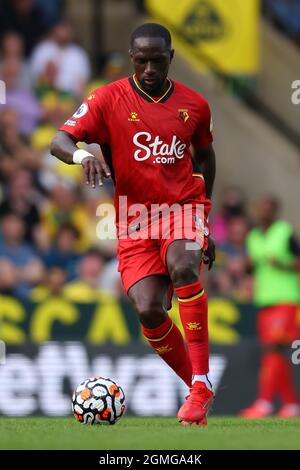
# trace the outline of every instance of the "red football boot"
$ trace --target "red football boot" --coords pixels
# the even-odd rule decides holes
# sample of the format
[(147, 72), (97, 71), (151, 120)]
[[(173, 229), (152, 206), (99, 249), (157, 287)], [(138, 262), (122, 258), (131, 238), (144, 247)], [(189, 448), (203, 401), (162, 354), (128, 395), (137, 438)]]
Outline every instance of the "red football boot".
[(250, 419), (258, 419), (267, 417), (272, 415), (273, 409), (272, 405), (267, 402), (258, 399), (251, 405), (247, 408), (241, 411), (239, 415), (240, 417)]
[(286, 404), (282, 406), (276, 415), (277, 417), (286, 419), (291, 418), (300, 417), (300, 406), (297, 404)]
[(207, 414), (213, 401), (214, 397), (214, 393), (208, 388), (204, 382), (196, 381), (192, 386), (190, 390), (190, 394), (187, 398), (185, 403), (181, 407), (178, 412), (178, 418), (182, 425), (207, 425)]

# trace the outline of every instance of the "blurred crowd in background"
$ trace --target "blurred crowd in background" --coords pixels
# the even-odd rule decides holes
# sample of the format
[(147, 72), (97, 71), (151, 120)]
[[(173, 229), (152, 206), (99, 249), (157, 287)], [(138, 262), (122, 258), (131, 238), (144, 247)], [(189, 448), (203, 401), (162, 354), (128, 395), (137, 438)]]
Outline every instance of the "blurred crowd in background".
[[(100, 218), (95, 214), (100, 203), (113, 203), (113, 185), (108, 181), (102, 190), (88, 188), (84, 182), (82, 168), (78, 166), (68, 166), (57, 161), (49, 152), (49, 143), (57, 130), (72, 114), (83, 98), (94, 88), (124, 76), (127, 59), (118, 52), (107, 59), (101, 75), (93, 76), (93, 67), (86, 52), (76, 42), (72, 25), (64, 19), (64, 2), (60, 0), (48, 2), (40, 0), (0, 0), (0, 79), (6, 83), (6, 105), (1, 105), (0, 122), (0, 293), (10, 294), (25, 299), (43, 300), (50, 295), (64, 295), (75, 301), (90, 301), (97, 298), (100, 291), (110, 292), (119, 297), (124, 295), (117, 270), (116, 240), (99, 240), (96, 229)], [(246, 235), (255, 222), (254, 208), (249, 208), (242, 190), (237, 187), (223, 189), (220, 199), (221, 204), (215, 206), (211, 219), (213, 233), (217, 243), (217, 259), (215, 268), (206, 280), (206, 288), (210, 295), (230, 297), (239, 302), (252, 302), (252, 278), (247, 268)], [(300, 40), (300, 0), (265, 0), (264, 12), (267, 17), (296, 42)]]
[(284, 34), (289, 38), (294, 41), (296, 45), (300, 47), (300, 0), (263, 0), (263, 12), (265, 17), (277, 28)]

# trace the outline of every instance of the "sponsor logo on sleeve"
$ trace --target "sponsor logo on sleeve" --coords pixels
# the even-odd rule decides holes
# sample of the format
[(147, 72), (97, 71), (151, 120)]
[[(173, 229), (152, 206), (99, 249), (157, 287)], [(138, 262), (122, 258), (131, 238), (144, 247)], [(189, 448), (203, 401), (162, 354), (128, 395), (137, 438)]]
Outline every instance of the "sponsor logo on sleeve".
[(82, 103), (81, 105), (73, 115), (73, 117), (78, 118), (80, 118), (84, 116), (88, 111), (88, 105), (86, 103)]
[(77, 125), (77, 121), (76, 120), (72, 120), (70, 119), (66, 121), (65, 124), (66, 125), (73, 127)]

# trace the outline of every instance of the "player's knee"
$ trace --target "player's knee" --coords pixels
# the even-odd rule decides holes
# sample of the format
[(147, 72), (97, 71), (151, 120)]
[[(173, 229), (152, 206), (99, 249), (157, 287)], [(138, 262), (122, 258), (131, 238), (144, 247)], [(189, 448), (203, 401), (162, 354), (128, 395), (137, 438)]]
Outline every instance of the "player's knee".
[(151, 300), (147, 301), (143, 300), (145, 301), (135, 303), (135, 307), (140, 321), (146, 328), (154, 328), (158, 326), (163, 322), (165, 317), (165, 313), (161, 304), (157, 302)]
[(187, 262), (189, 261), (182, 263), (177, 263), (170, 271), (170, 275), (173, 283), (175, 287), (184, 285), (195, 282), (199, 279), (199, 274), (198, 269), (194, 262)]

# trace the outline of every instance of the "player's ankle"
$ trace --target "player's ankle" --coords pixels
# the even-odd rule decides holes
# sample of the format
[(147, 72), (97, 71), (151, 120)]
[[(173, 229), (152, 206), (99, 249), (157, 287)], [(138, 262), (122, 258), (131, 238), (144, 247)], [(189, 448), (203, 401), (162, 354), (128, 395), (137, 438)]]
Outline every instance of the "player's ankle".
[(193, 384), (198, 381), (201, 382), (205, 383), (206, 387), (210, 390), (213, 391), (213, 388), (212, 383), (210, 379), (208, 374), (204, 374), (206, 375), (193, 375), (192, 380), (192, 384)]

